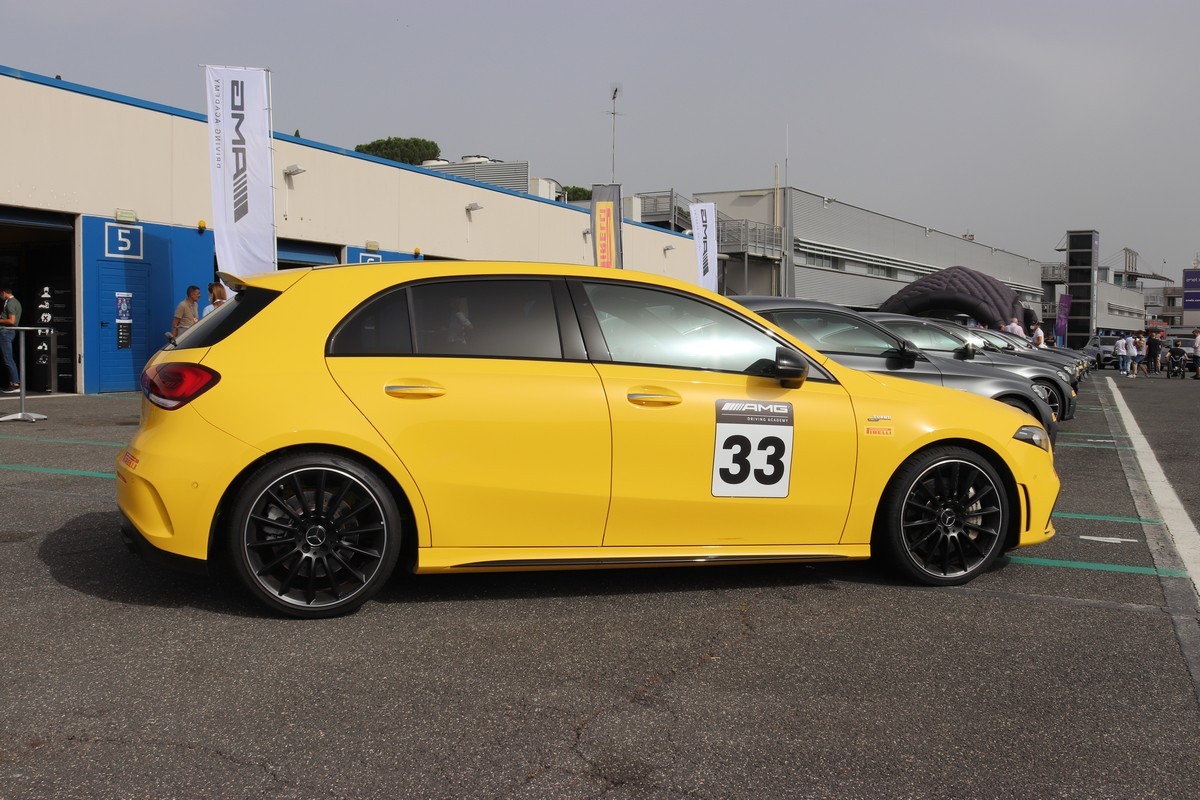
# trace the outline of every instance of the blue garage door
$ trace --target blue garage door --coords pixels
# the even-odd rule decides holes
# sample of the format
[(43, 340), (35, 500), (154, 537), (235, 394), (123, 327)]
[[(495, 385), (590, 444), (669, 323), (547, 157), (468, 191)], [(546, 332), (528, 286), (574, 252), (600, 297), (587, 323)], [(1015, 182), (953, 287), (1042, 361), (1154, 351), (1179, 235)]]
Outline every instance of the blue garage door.
[(101, 263), (99, 267), (99, 287), (94, 318), (99, 320), (100, 354), (99, 392), (133, 391), (139, 389), (140, 375), (146, 362), (163, 343), (164, 326), (161, 322), (156, 326), (151, 324), (149, 297), (149, 265), (138, 263)]

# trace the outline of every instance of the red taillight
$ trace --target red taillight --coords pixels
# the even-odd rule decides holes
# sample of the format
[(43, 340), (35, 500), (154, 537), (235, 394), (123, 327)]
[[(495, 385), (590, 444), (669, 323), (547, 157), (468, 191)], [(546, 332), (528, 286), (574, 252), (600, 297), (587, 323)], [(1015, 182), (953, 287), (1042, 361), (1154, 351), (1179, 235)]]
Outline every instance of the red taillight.
[(219, 374), (209, 368), (193, 363), (168, 363), (146, 367), (141, 378), (142, 390), (149, 401), (163, 409), (172, 410), (179, 408), (196, 398), (215, 385), (220, 379)]

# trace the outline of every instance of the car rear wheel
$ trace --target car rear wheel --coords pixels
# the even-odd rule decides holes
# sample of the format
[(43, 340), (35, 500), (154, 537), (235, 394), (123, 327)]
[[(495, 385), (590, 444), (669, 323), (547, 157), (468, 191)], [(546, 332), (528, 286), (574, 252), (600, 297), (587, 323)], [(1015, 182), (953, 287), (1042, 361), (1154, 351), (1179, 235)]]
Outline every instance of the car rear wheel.
[(292, 616), (310, 618), (330, 617), (354, 611), (384, 584), (394, 569), (400, 550), (400, 515), (390, 491), (372, 472), (351, 459), (325, 453), (291, 454), (263, 465), (244, 483), (232, 509), (228, 541), (233, 570), (250, 593), (274, 610)]
[(1010, 504), (1003, 482), (992, 466), (974, 452), (958, 447), (942, 447), (916, 454), (902, 464), (889, 486), (875, 543), (881, 546), (891, 562), (903, 575), (928, 585), (956, 585), (966, 583), (989, 568), (1003, 550)]

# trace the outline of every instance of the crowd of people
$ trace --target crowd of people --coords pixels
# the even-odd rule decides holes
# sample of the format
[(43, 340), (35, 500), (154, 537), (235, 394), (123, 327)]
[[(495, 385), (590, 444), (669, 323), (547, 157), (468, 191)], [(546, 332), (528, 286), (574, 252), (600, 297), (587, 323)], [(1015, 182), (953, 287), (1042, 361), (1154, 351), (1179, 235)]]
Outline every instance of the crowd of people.
[[(1162, 374), (1183, 376), (1188, 370), (1192, 372), (1192, 379), (1200, 380), (1200, 358), (1192, 359), (1189, 366), (1189, 355), (1183, 346), (1183, 340), (1176, 338), (1168, 342), (1165, 334), (1154, 331), (1135, 331), (1116, 336), (1113, 346), (1113, 352), (1120, 374), (1131, 378)], [(1200, 354), (1200, 329), (1194, 329), (1193, 352)]]

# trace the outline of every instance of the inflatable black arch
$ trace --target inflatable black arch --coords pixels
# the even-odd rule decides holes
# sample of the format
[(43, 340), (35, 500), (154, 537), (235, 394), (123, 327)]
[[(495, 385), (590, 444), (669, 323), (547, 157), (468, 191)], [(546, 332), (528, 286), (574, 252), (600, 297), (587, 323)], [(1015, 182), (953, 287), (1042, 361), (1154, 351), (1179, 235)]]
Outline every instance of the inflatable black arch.
[(1022, 307), (1016, 292), (995, 278), (962, 266), (953, 266), (927, 276), (907, 285), (879, 306), (880, 311), (918, 316), (951, 318), (958, 315), (968, 315), (982, 325), (993, 328), (1006, 324), (1015, 316), (1027, 331), (1039, 317), (1036, 311)]

